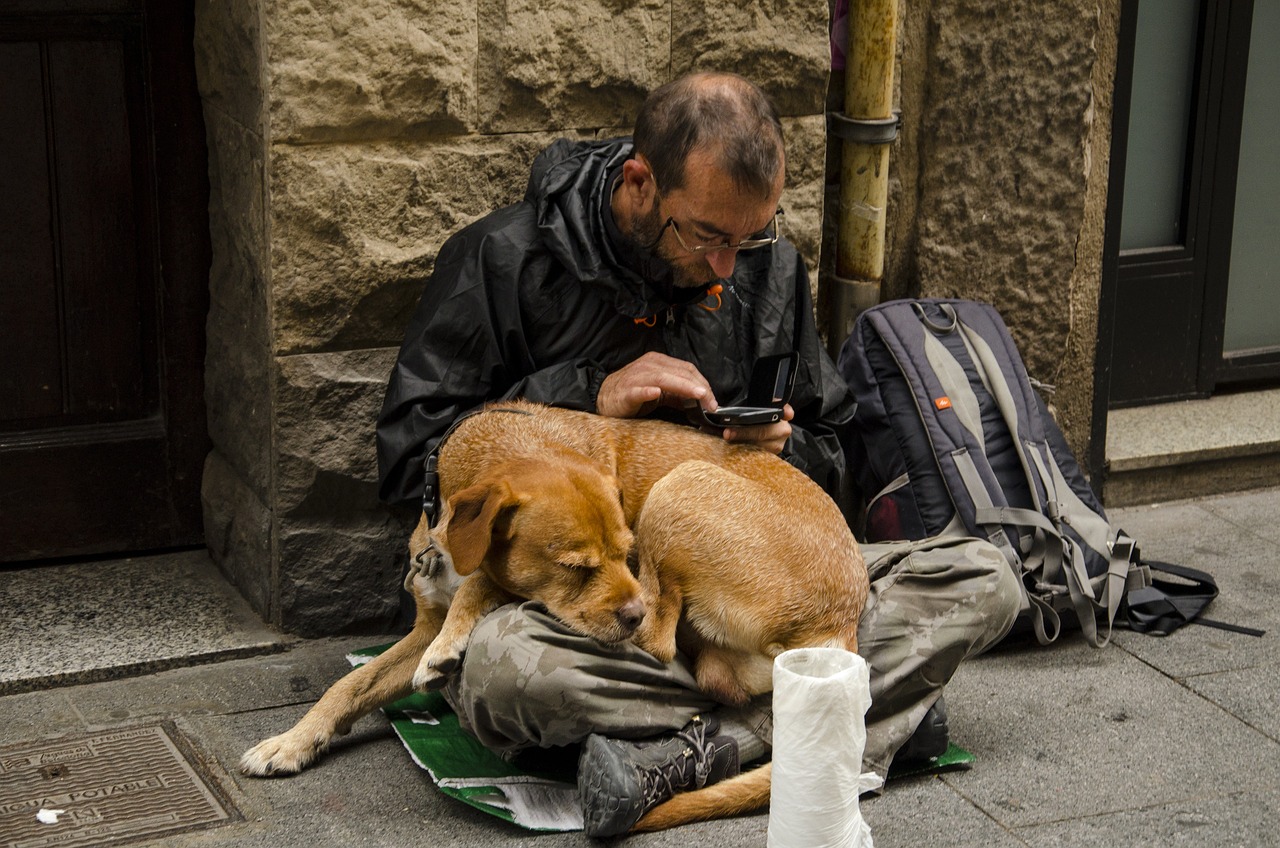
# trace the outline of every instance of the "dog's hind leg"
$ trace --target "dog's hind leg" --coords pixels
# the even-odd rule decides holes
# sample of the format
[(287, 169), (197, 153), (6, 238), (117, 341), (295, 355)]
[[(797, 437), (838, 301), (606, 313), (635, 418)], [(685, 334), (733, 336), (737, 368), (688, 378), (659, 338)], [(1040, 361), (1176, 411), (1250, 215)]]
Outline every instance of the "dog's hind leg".
[(374, 710), (409, 694), (414, 672), (423, 654), (439, 631), (443, 620), (443, 610), (420, 605), (413, 630), (382, 654), (349, 673), (332, 686), (295, 726), (285, 733), (266, 739), (247, 751), (241, 758), (239, 770), (246, 775), (263, 777), (295, 774), (315, 762), (328, 748), (335, 736), (347, 733), (355, 721)]
[(772, 659), (749, 651), (735, 650), (712, 644), (704, 644), (698, 651), (695, 663), (697, 681), (701, 690), (722, 703), (732, 705), (745, 704), (755, 694), (769, 691), (772, 687)]

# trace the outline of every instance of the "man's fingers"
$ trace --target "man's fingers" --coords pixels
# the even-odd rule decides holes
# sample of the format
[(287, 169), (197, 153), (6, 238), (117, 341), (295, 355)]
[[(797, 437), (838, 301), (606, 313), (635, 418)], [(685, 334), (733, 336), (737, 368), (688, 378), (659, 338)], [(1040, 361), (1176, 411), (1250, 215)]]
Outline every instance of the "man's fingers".
[(684, 408), (689, 400), (709, 409), (715, 408), (715, 399), (705, 382), (692, 380), (677, 375), (665, 374), (657, 375), (656, 386), (660, 392), (660, 400), (663, 405), (679, 408)]
[(606, 377), (597, 396), (597, 413), (613, 417), (633, 417), (646, 414), (659, 404), (679, 408), (684, 407), (687, 400), (693, 400), (708, 408), (714, 408), (715, 400), (705, 379), (691, 363), (651, 351)]
[(724, 430), (724, 437), (728, 442), (754, 444), (774, 454), (780, 453), (784, 447), (792, 432), (792, 426), (785, 420), (771, 424), (758, 426), (728, 428)]

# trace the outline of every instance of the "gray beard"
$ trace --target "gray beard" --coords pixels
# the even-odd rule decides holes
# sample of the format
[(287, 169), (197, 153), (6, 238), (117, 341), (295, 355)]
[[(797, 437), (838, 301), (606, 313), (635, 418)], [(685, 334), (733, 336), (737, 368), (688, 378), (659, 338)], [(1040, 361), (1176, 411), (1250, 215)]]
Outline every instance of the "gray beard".
[(634, 243), (640, 250), (649, 254), (655, 264), (670, 272), (671, 283), (677, 288), (697, 288), (709, 284), (714, 278), (709, 275), (705, 278), (695, 277), (689, 267), (674, 263), (671, 258), (671, 252), (676, 248), (666, 248), (662, 243), (654, 244), (663, 233), (663, 229), (666, 219), (655, 204), (649, 213), (642, 217), (638, 216), (634, 219), (631, 234)]

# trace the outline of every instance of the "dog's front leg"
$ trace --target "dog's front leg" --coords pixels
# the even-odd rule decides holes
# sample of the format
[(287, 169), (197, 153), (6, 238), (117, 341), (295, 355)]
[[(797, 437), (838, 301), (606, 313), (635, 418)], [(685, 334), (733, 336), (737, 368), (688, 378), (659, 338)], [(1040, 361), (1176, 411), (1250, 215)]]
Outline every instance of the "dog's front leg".
[(316, 761), (329, 747), (334, 737), (347, 733), (354, 722), (375, 709), (410, 694), (413, 674), (423, 653), (441, 628), (444, 612), (438, 608), (426, 607), (420, 602), (414, 627), (405, 637), (379, 656), (349, 673), (332, 686), (295, 726), (285, 733), (266, 739), (247, 751), (241, 758), (240, 769), (246, 775), (261, 777), (291, 775), (303, 770)]
[(651, 608), (633, 638), (633, 643), (663, 662), (673, 661), (678, 649), (677, 640), (677, 629), (683, 604), (683, 597), (678, 587), (667, 587), (654, 598), (646, 598)]
[(413, 688), (422, 691), (442, 688), (448, 677), (459, 668), (472, 630), (484, 616), (501, 606), (516, 599), (491, 581), (483, 572), (476, 572), (467, 577), (462, 583), (453, 599), (439, 634), (423, 654), (412, 681)]

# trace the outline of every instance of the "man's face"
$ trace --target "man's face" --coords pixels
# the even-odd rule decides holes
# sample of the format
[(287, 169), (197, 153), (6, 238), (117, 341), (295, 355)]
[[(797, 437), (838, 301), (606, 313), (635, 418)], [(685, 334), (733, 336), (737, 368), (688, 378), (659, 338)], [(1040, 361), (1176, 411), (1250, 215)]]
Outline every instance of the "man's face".
[(764, 198), (744, 192), (715, 163), (711, 154), (696, 150), (687, 160), (685, 185), (673, 191), (657, 194), (646, 210), (636, 215), (631, 235), (639, 245), (653, 245), (652, 252), (673, 267), (673, 283), (679, 287), (698, 287), (731, 276), (739, 250), (733, 249), (690, 251), (685, 247), (733, 244), (759, 236), (773, 220), (782, 191), (783, 177), (780, 172), (769, 197)]

